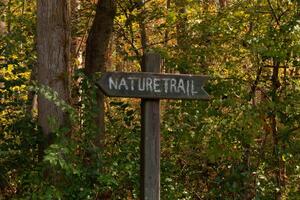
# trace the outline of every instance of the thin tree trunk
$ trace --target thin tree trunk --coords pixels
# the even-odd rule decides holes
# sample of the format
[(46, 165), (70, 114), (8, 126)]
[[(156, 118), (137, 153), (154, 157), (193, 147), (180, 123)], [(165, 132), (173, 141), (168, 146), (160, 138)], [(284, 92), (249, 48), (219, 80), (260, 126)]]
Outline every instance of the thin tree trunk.
[[(285, 163), (282, 159), (280, 153), (280, 148), (279, 139), (278, 126), (276, 114), (276, 106), (270, 115), (270, 123), (272, 132), (273, 142), (273, 151), (275, 162), (275, 170), (276, 185), (279, 190), (274, 193), (275, 195), (275, 199), (277, 200), (281, 200), (285, 186)], [(278, 89), (280, 88), (281, 84), (279, 80), (279, 62), (275, 61), (274, 62), (272, 78), (272, 87), (271, 96), (272, 100), (275, 105), (278, 103)]]
[(178, 57), (181, 63), (179, 65), (178, 71), (183, 74), (188, 73), (189, 70), (186, 67), (183, 63), (185, 63), (187, 59), (186, 52), (189, 47), (188, 46), (187, 41), (188, 35), (187, 28), (186, 23), (187, 25), (186, 8), (186, 2), (184, 1), (176, 1), (175, 3), (177, 11), (176, 33), (177, 41), (178, 53), (179, 53)]
[(228, 2), (228, 0), (219, 0), (219, 4), (221, 8), (223, 8), (227, 6)]
[(70, 101), (71, 105), (78, 105), (78, 104), (80, 97), (79, 95), (75, 94), (72, 91), (75, 89), (79, 90), (76, 87), (77, 83), (78, 85), (78, 80), (74, 80), (73, 77), (75, 70), (79, 68), (82, 68), (80, 59), (82, 55), (82, 51), (80, 51), (80, 37), (78, 36), (78, 32), (76, 24), (79, 22), (80, 18), (79, 11), (80, 5), (80, 1), (78, 0), (71, 0), (71, 28), (71, 39), (70, 56), (71, 64), (68, 70), (69, 89), (70, 95)]
[[(164, 47), (167, 48), (168, 48), (169, 34), (169, 28), (170, 27), (166, 26), (164, 36)], [(166, 0), (166, 7), (168, 13), (171, 5), (171, 0)], [(162, 67), (162, 71), (168, 73), (170, 73), (169, 69), (167, 68), (165, 64), (163, 64)]]
[[(140, 7), (139, 8), (140, 14), (138, 24), (139, 22), (139, 29), (141, 41), (140, 41), (141, 43), (143, 56), (144, 56), (148, 48), (148, 40), (146, 26), (146, 18), (147, 12), (146, 10), (144, 1), (139, 1), (140, 3), (139, 2)], [(141, 68), (142, 70), (145, 66), (145, 64), (142, 57), (140, 64)]]
[[(1, 21), (0, 19), (0, 36), (6, 34), (7, 30), (7, 23), (8, 19), (5, 20), (7, 21)], [(3, 6), (7, 7), (6, 10), (3, 11), (7, 14), (5, 15), (9, 15), (10, 9), (10, 7), (8, 5), (8, 0), (0, 0), (0, 2)]]
[[(166, 48), (168, 43), (169, 37), (169, 30), (167, 26), (165, 31), (164, 38), (164, 45)], [(171, 3), (171, 0), (167, 0), (166, 3), (166, 7), (167, 11), (169, 11)]]
[(185, 2), (183, 1), (176, 1), (176, 6), (178, 15), (177, 16), (177, 23), (176, 27), (177, 35), (177, 42), (178, 48), (182, 51), (184, 51), (186, 47), (187, 28), (186, 25), (187, 21), (186, 14)]
[[(107, 54), (109, 43), (111, 36), (113, 28), (113, 24), (115, 13), (115, 1), (111, 0), (102, 0), (97, 3), (96, 13), (91, 29), (88, 36), (86, 49), (85, 68), (85, 73), (90, 77), (96, 72), (104, 72), (106, 68)], [(95, 144), (100, 146), (101, 142), (101, 138), (105, 132), (104, 119), (104, 96), (98, 89), (97, 94), (97, 105), (96, 105), (99, 110), (98, 116), (95, 118), (95, 122), (99, 131), (99, 135)]]
[(140, 34), (141, 38), (141, 42), (143, 54), (144, 56), (146, 52), (148, 47), (148, 41), (146, 27), (146, 21), (145, 23), (147, 12), (145, 8), (145, 5), (142, 0), (141, 2), (140, 13), (139, 22)]
[(81, 53), (78, 48), (79, 48), (80, 43), (80, 39), (81, 37), (77, 35), (78, 30), (74, 28), (76, 28), (76, 24), (79, 22), (80, 18), (79, 11), (80, 5), (80, 1), (78, 0), (71, 0), (71, 23), (72, 31), (71, 44), (71, 48), (70, 50), (71, 54), (72, 66), (75, 66), (71, 69), (73, 70), (77, 67), (79, 67), (75, 65), (78, 65), (76, 61), (77, 61), (80, 55), (78, 54)]
[[(37, 78), (39, 83), (43, 85), (48, 86), (54, 90), (62, 100), (69, 102), (68, 81), (68, 74), (70, 51), (70, 4), (69, 0), (37, 0), (37, 43), (38, 61)], [(57, 127), (65, 125), (67, 117), (65, 113), (52, 102), (48, 101), (44, 97), (40, 96), (38, 98), (38, 120), (41, 127), (46, 138), (46, 145), (50, 144), (53, 130), (54, 132), (54, 127), (49, 122), (49, 118), (54, 119)]]
[(9, 34), (11, 31), (11, 14), (12, 16), (11, 9), (11, 0), (8, 0), (4, 3), (6, 3), (7, 9), (6, 25), (6, 29)]

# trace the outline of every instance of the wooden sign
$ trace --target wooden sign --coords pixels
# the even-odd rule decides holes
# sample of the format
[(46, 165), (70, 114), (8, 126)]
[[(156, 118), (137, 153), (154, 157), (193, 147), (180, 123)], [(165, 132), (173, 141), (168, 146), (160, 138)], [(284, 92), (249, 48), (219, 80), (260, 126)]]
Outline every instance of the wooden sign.
[(185, 75), (149, 73), (147, 72), (134, 73), (114, 72), (107, 72), (96, 82), (107, 96), (118, 97), (148, 98), (151, 99), (199, 99), (208, 100), (209, 96), (203, 87), (206, 82), (208, 78), (207, 76), (193, 75)]
[(193, 75), (188, 75), (160, 74), (160, 65), (161, 61), (159, 55), (154, 53), (147, 53), (143, 59), (142, 73), (106, 72), (97, 82), (97, 84), (106, 95), (114, 97), (125, 97), (142, 98), (141, 103), (141, 176), (141, 185), (140, 200), (160, 200), (160, 99), (199, 99), (208, 100), (209, 96), (203, 87), (208, 78), (207, 76)]

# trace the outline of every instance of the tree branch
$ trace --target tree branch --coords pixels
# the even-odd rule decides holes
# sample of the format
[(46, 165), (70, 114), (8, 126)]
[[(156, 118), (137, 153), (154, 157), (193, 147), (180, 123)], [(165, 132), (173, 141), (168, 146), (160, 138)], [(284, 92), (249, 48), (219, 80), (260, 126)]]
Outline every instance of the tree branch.
[(272, 14), (275, 19), (278, 26), (280, 26), (280, 21), (276, 14), (276, 13), (270, 1), (271, 0), (267, 0), (268, 3), (270, 7)]

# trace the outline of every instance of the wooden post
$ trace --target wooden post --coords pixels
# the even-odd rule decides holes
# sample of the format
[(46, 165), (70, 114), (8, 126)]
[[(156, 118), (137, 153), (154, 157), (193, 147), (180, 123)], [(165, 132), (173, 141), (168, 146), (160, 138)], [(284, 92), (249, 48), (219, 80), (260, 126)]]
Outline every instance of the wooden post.
[[(159, 100), (151, 99), (142, 99), (141, 104), (141, 126), (142, 130), (141, 135), (141, 200), (160, 200), (160, 104)], [(159, 54), (149, 53), (144, 55), (143, 61), (142, 72), (149, 72), (160, 73), (160, 63), (161, 63)]]
[(141, 105), (141, 151), (141, 185), (141, 200), (160, 200), (160, 104), (159, 99), (196, 99), (209, 100), (210, 98), (206, 91), (204, 89), (204, 85), (208, 78), (207, 76), (202, 76), (198, 75), (194, 76), (186, 74), (184, 75), (160, 74), (160, 66), (161, 62), (159, 54), (148, 53), (143, 56), (142, 69), (143, 72), (137, 73), (111, 72), (106, 72), (96, 83), (107, 96), (118, 97), (127, 97), (142, 98)]

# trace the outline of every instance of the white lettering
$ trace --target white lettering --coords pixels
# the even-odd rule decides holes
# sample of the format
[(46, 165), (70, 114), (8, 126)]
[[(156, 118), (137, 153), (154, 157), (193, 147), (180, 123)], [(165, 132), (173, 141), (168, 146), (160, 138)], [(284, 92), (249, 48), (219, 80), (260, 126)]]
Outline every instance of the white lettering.
[(121, 78), (121, 81), (120, 81), (118, 89), (121, 90), (122, 85), (126, 91), (127, 89), (128, 91), (128, 86), (125, 80), (125, 78)]
[(191, 81), (187, 80), (187, 88), (186, 86), (187, 95), (190, 96), (190, 92), (189, 88), (190, 82)]
[(160, 86), (159, 81), (162, 81), (160, 79), (156, 78), (154, 78), (153, 81), (154, 92), (156, 92), (160, 93), (161, 91), (162, 90), (158, 87)]
[(171, 82), (170, 85), (170, 91), (172, 94), (173, 90), (174, 92), (178, 92), (176, 86), (176, 79), (172, 78), (170, 82)]
[(114, 83), (114, 81), (111, 76), (110, 78), (109, 76), (109, 89), (115, 88), (113, 89), (117, 90), (118, 88), (118, 82), (117, 79)]
[(187, 92), (185, 92), (184, 83), (183, 79), (179, 79), (178, 86), (178, 91), (180, 92), (181, 89), (184, 94)]
[(134, 77), (128, 77), (128, 80), (130, 80), (130, 85), (131, 91), (134, 91), (135, 87), (134, 86), (134, 82), (135, 84), (134, 80), (138, 80), (140, 78)]
[(192, 82), (191, 86), (191, 90), (192, 96), (198, 93), (198, 92), (194, 90), (194, 83), (192, 79), (191, 84)]
[(145, 91), (145, 79), (144, 78), (140, 79), (139, 77), (138, 82), (138, 90), (141, 91)]
[(174, 78), (152, 77), (141, 77), (137, 76), (121, 77), (115, 77), (111, 76), (113, 77), (108, 77), (109, 90), (124, 90), (133, 92), (136, 91), (142, 92), (161, 93), (167, 94), (172, 92), (175, 96), (175, 93), (181, 93), (188, 96), (194, 96), (198, 94), (197, 88), (193, 80), (186, 78), (188, 79), (178, 77)]
[(168, 93), (168, 81), (171, 79), (169, 78), (164, 78), (160, 80), (164, 81), (164, 92), (167, 93)]
[(153, 84), (152, 78), (147, 78), (146, 81), (146, 90), (149, 91), (153, 91), (152, 82)]

